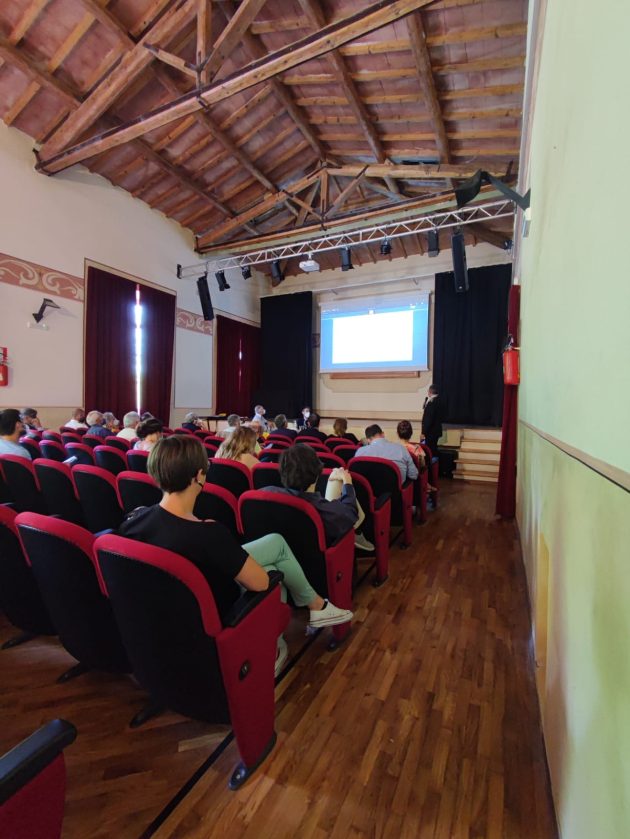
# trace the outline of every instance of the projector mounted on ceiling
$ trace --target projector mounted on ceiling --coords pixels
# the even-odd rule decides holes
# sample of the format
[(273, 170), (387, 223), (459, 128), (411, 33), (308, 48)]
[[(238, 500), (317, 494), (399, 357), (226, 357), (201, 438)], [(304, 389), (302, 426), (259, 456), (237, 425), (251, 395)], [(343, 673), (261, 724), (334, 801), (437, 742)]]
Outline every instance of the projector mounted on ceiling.
[(320, 266), (318, 262), (313, 259), (310, 252), (307, 260), (304, 260), (299, 263), (299, 268), (305, 272), (316, 272), (320, 270)]

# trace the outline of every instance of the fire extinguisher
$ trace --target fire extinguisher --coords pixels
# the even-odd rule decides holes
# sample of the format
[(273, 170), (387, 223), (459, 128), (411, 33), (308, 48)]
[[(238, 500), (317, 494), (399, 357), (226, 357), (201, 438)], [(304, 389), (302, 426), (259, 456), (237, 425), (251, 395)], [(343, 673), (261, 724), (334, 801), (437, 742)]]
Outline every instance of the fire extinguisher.
[(8, 358), (7, 353), (7, 347), (0, 347), (0, 387), (7, 386), (8, 384), (8, 366), (7, 362)]
[(520, 371), (519, 356), (520, 352), (518, 348), (514, 346), (514, 340), (512, 335), (508, 335), (507, 343), (503, 353), (503, 364), (504, 384), (514, 386), (520, 384)]

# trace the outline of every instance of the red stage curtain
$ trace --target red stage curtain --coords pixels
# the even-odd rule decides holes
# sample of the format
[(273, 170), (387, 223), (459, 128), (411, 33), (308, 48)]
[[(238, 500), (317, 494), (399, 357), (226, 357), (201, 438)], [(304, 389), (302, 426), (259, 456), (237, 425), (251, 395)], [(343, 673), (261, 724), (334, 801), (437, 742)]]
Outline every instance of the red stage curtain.
[(86, 410), (112, 411), (116, 416), (121, 417), (135, 406), (134, 361), (133, 335), (136, 286), (134, 282), (94, 267), (88, 267), (85, 312), (85, 354), (84, 358), (85, 402)]
[(140, 301), (143, 312), (143, 342), (142, 364), (143, 368), (140, 411), (148, 411), (168, 425), (170, 416), (176, 301), (175, 295), (146, 285), (140, 285)]
[(253, 326), (222, 316), (216, 316), (217, 336), (217, 378), (216, 407), (217, 413), (236, 413), (243, 416), (250, 415), (253, 408), (254, 393), (260, 386), (260, 328)]
[[(504, 518), (514, 518), (516, 510), (516, 483), (518, 392), (518, 386), (512, 386), (504, 385), (502, 437), (496, 505), (496, 513)], [(513, 336), (515, 345), (519, 346), (518, 335), (518, 329), (520, 313), (520, 286), (514, 285), (510, 289), (508, 305), (508, 325), (507, 332)]]

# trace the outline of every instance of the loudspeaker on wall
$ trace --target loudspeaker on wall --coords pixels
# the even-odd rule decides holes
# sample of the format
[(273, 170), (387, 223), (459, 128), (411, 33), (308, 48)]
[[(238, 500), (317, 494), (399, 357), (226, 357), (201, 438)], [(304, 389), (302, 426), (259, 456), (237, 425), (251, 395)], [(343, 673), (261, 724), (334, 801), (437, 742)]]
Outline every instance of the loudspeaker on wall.
[(465, 248), (464, 236), (462, 232), (458, 230), (452, 236), (451, 242), (452, 252), (455, 291), (458, 293), (468, 292), (469, 288)]
[(207, 278), (207, 274), (204, 274), (197, 279), (197, 287), (201, 304), (204, 320), (211, 321), (214, 319), (214, 313), (211, 301)]

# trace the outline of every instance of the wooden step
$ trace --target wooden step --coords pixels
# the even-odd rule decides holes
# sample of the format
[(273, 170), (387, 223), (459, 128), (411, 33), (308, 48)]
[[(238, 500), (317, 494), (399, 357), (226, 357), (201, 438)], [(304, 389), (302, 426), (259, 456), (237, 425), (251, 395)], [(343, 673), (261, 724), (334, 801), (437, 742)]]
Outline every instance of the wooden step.
[(464, 440), (461, 444), (460, 451), (473, 452), (486, 452), (493, 453), (500, 452), (500, 443), (495, 442), (473, 441), (468, 441)]
[(459, 460), (456, 472), (466, 474), (480, 473), (489, 474), (498, 474), (499, 467), (499, 463), (476, 463), (472, 464), (460, 461)]
[(498, 440), (500, 442), (502, 434), (501, 429), (464, 429), (463, 435), (463, 439), (467, 441), (471, 440), (482, 441), (494, 441)]
[(456, 472), (453, 473), (453, 478), (471, 483), (489, 483), (494, 484), (498, 483), (498, 479), (496, 476), (479, 474), (465, 474)]
[(458, 457), (458, 463), (499, 463), (500, 459), (500, 451), (494, 452), (473, 452), (469, 450), (460, 450)]

